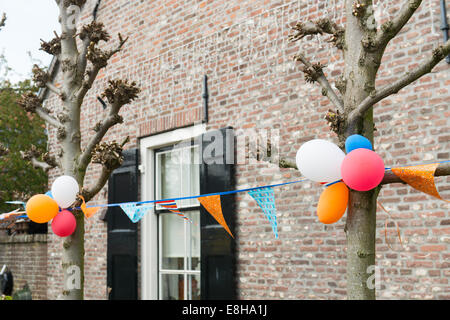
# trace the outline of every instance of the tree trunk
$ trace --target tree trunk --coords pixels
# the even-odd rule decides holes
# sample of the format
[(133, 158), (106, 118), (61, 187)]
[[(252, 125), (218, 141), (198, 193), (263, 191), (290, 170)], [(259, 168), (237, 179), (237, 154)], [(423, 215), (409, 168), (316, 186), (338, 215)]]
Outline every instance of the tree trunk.
[[(368, 285), (371, 270), (370, 266), (375, 266), (376, 207), (376, 200), (379, 192), (379, 188), (364, 192), (350, 190), (346, 227), (345, 228), (347, 240), (347, 299), (362, 299), (366, 300), (375, 299), (375, 289), (373, 285)], [(344, 54), (345, 64), (344, 76), (346, 80), (346, 86), (344, 98), (344, 115), (348, 118), (348, 114), (356, 108), (370, 93), (375, 87), (375, 79), (382, 53), (369, 53), (362, 47), (362, 41), (366, 35), (372, 31), (362, 24), (367, 20), (367, 16), (355, 17), (352, 13), (353, 0), (346, 0), (346, 23)], [(374, 123), (373, 118), (373, 110), (371, 107), (359, 123), (346, 123), (346, 129), (339, 136), (342, 145), (346, 138), (353, 134), (361, 134), (373, 142)], [(366, 6), (372, 6), (372, 1), (364, 1)]]
[(76, 218), (77, 227), (73, 234), (65, 239), (63, 243), (62, 264), (62, 268), (64, 275), (64, 286), (62, 294), (63, 294), (62, 298), (65, 300), (83, 300), (84, 296), (84, 240), (84, 217), (82, 212), (78, 211), (77, 212), (73, 211)]
[[(72, 212), (76, 219), (76, 230), (72, 235), (64, 239), (63, 243), (62, 258), (62, 268), (64, 276), (64, 280), (62, 296), (63, 300), (83, 300), (84, 296), (84, 256), (85, 252), (84, 247), (84, 213), (80, 210), (73, 210)], [(78, 159), (81, 153), (80, 118), (80, 111), (77, 101), (68, 100), (64, 102), (64, 106), (69, 112), (69, 116), (70, 120), (67, 124), (66, 130), (67, 132), (66, 136), (61, 142), (63, 151), (62, 162), (62, 170), (64, 174), (74, 177), (82, 190), (85, 172), (78, 171)], [(70, 92), (74, 92), (77, 89), (70, 87), (66, 89)]]
[(376, 199), (379, 192), (379, 188), (365, 192), (350, 191), (350, 203), (347, 213), (346, 231), (347, 239), (347, 298), (353, 300), (375, 300), (375, 287), (369, 278), (374, 270), (370, 267), (375, 265), (375, 247), (376, 225)]

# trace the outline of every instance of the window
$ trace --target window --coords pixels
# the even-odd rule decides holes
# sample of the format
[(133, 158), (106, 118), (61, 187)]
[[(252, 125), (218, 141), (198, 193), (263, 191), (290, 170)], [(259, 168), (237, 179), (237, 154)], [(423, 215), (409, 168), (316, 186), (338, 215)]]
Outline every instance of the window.
[[(178, 208), (182, 208), (182, 213), (189, 218), (190, 222), (159, 205), (155, 207), (158, 223), (158, 298), (166, 300), (193, 300), (200, 299), (200, 233), (199, 202), (195, 199), (176, 201)], [(172, 146), (154, 151), (155, 174), (154, 179), (155, 199), (166, 199), (199, 195), (199, 175), (198, 146), (194, 145), (189, 146), (177, 147)]]
[[(192, 220), (192, 224), (161, 206), (155, 206), (154, 212), (143, 217), (140, 223), (140, 255), (141, 299), (236, 299), (236, 268), (235, 243), (229, 235), (196, 199), (186, 199), (176, 202), (181, 212)], [(140, 143), (141, 201), (176, 198), (217, 192), (235, 189), (234, 166), (226, 163), (227, 157), (234, 154), (233, 132), (227, 128), (212, 131), (208, 135), (205, 123), (141, 138)], [(235, 215), (235, 196), (229, 195), (221, 198), (224, 217), (233, 232)], [(225, 152), (221, 154), (214, 153), (213, 157), (221, 160), (222, 164), (212, 162), (210, 158), (196, 160), (217, 136), (222, 136), (217, 141), (223, 144)]]

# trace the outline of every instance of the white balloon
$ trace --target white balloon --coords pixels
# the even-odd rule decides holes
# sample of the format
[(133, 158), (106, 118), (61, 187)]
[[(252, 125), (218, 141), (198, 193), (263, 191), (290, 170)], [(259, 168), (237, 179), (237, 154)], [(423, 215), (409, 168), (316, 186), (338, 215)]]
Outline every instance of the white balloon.
[(298, 151), (296, 157), (296, 163), (299, 170), (305, 177), (313, 181), (320, 182), (333, 182), (341, 179), (341, 165), (345, 157), (345, 153), (336, 145), (328, 141), (320, 139), (314, 139), (303, 144)]
[(76, 197), (79, 191), (79, 186), (77, 182), (73, 177), (69, 176), (59, 176), (53, 183), (51, 189), (52, 194), (54, 199), (60, 207), (64, 209), (69, 207), (76, 201)]

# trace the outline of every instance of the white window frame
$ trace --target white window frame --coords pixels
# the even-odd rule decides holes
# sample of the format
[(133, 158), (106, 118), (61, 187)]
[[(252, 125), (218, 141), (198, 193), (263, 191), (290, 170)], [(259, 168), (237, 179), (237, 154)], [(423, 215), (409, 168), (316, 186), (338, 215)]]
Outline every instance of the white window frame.
[[(191, 257), (186, 254), (191, 252), (191, 242), (189, 236), (191, 233), (191, 223), (183, 222), (185, 239), (184, 246), (184, 258), (183, 269), (165, 269), (162, 267), (163, 255), (159, 254), (159, 265), (158, 269), (159, 275), (159, 296), (161, 300), (163, 293), (163, 289), (161, 284), (163, 275), (175, 275), (182, 276), (184, 280), (184, 286), (183, 290), (184, 294), (183, 300), (192, 300), (191, 281), (189, 281), (189, 277), (194, 276), (200, 276), (200, 270), (192, 270), (191, 263)], [(166, 151), (156, 151), (156, 162), (155, 171), (156, 175), (155, 184), (155, 193), (158, 197), (161, 192), (159, 189), (161, 185), (160, 182), (161, 175), (159, 171), (158, 164), (157, 156), (161, 154), (166, 154), (174, 151), (174, 148)], [(180, 208), (191, 209), (189, 212), (197, 211), (199, 213), (200, 209), (198, 204), (185, 204), (185, 205), (178, 203), (176, 207)], [(162, 230), (162, 224), (159, 222), (159, 240), (158, 244), (160, 253), (163, 251), (163, 245), (161, 240)], [(199, 148), (199, 145), (191, 145), (178, 148), (176, 150)], [(181, 175), (180, 188), (180, 192), (183, 180)], [(160, 218), (162, 214), (171, 214), (169, 213), (159, 213)]]
[[(149, 201), (154, 200), (155, 186), (153, 182), (155, 173), (154, 170), (154, 156), (155, 150), (166, 146), (175, 144), (182, 141), (198, 137), (206, 132), (206, 124), (201, 124), (178, 129), (140, 139), (140, 154), (141, 164), (139, 168), (141, 175), (141, 201)], [(140, 251), (141, 257), (140, 275), (141, 279), (141, 300), (154, 300), (158, 299), (158, 238), (158, 229), (157, 216), (153, 209), (141, 219), (140, 232), (141, 247)]]

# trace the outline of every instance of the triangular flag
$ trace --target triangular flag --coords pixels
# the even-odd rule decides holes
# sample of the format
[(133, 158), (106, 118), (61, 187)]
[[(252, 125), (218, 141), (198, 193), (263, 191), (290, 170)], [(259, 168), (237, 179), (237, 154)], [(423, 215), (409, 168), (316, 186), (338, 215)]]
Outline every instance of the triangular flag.
[(86, 218), (89, 218), (95, 214), (100, 208), (101, 207), (89, 207), (89, 209), (86, 205), (84, 197), (80, 195), (79, 197), (82, 199), (81, 209), (84, 214)]
[(434, 175), (439, 163), (433, 163), (435, 164), (430, 164), (404, 167), (392, 168), (391, 169), (401, 180), (405, 182), (409, 185), (417, 190), (425, 193), (442, 200), (449, 202), (448, 200), (442, 199), (437, 190), (435, 184), (434, 179)]
[(192, 223), (192, 221), (179, 211), (176, 202), (173, 200), (169, 200), (165, 201), (159, 201), (155, 203), (158, 204), (171, 212), (175, 213), (179, 216), (188, 221)]
[(133, 223), (137, 223), (147, 212), (149, 210), (153, 208), (153, 204), (147, 205), (139, 206), (138, 207), (136, 202), (132, 202), (134, 203), (129, 203), (119, 204), (122, 209), (127, 215)]
[(5, 201), (5, 203), (10, 204), (18, 204), (23, 206), (24, 209), (26, 205), (26, 203), (22, 201)]
[(264, 214), (271, 224), (274, 233), (276, 238), (278, 238), (277, 223), (276, 214), (275, 199), (273, 189), (272, 187), (264, 187), (266, 188), (261, 188), (248, 191), (249, 195), (256, 201), (262, 210)]
[(16, 209), (16, 210), (6, 213), (0, 214), (0, 220), (4, 220), (8, 219), (13, 216), (22, 215), (20, 214), (26, 213), (22, 211), (18, 211), (21, 209)]
[(214, 218), (230, 235), (234, 238), (234, 237), (229, 228), (223, 216), (223, 212), (222, 211), (220, 195), (214, 195), (210, 196), (200, 197), (197, 198), (198, 200), (203, 206)]

